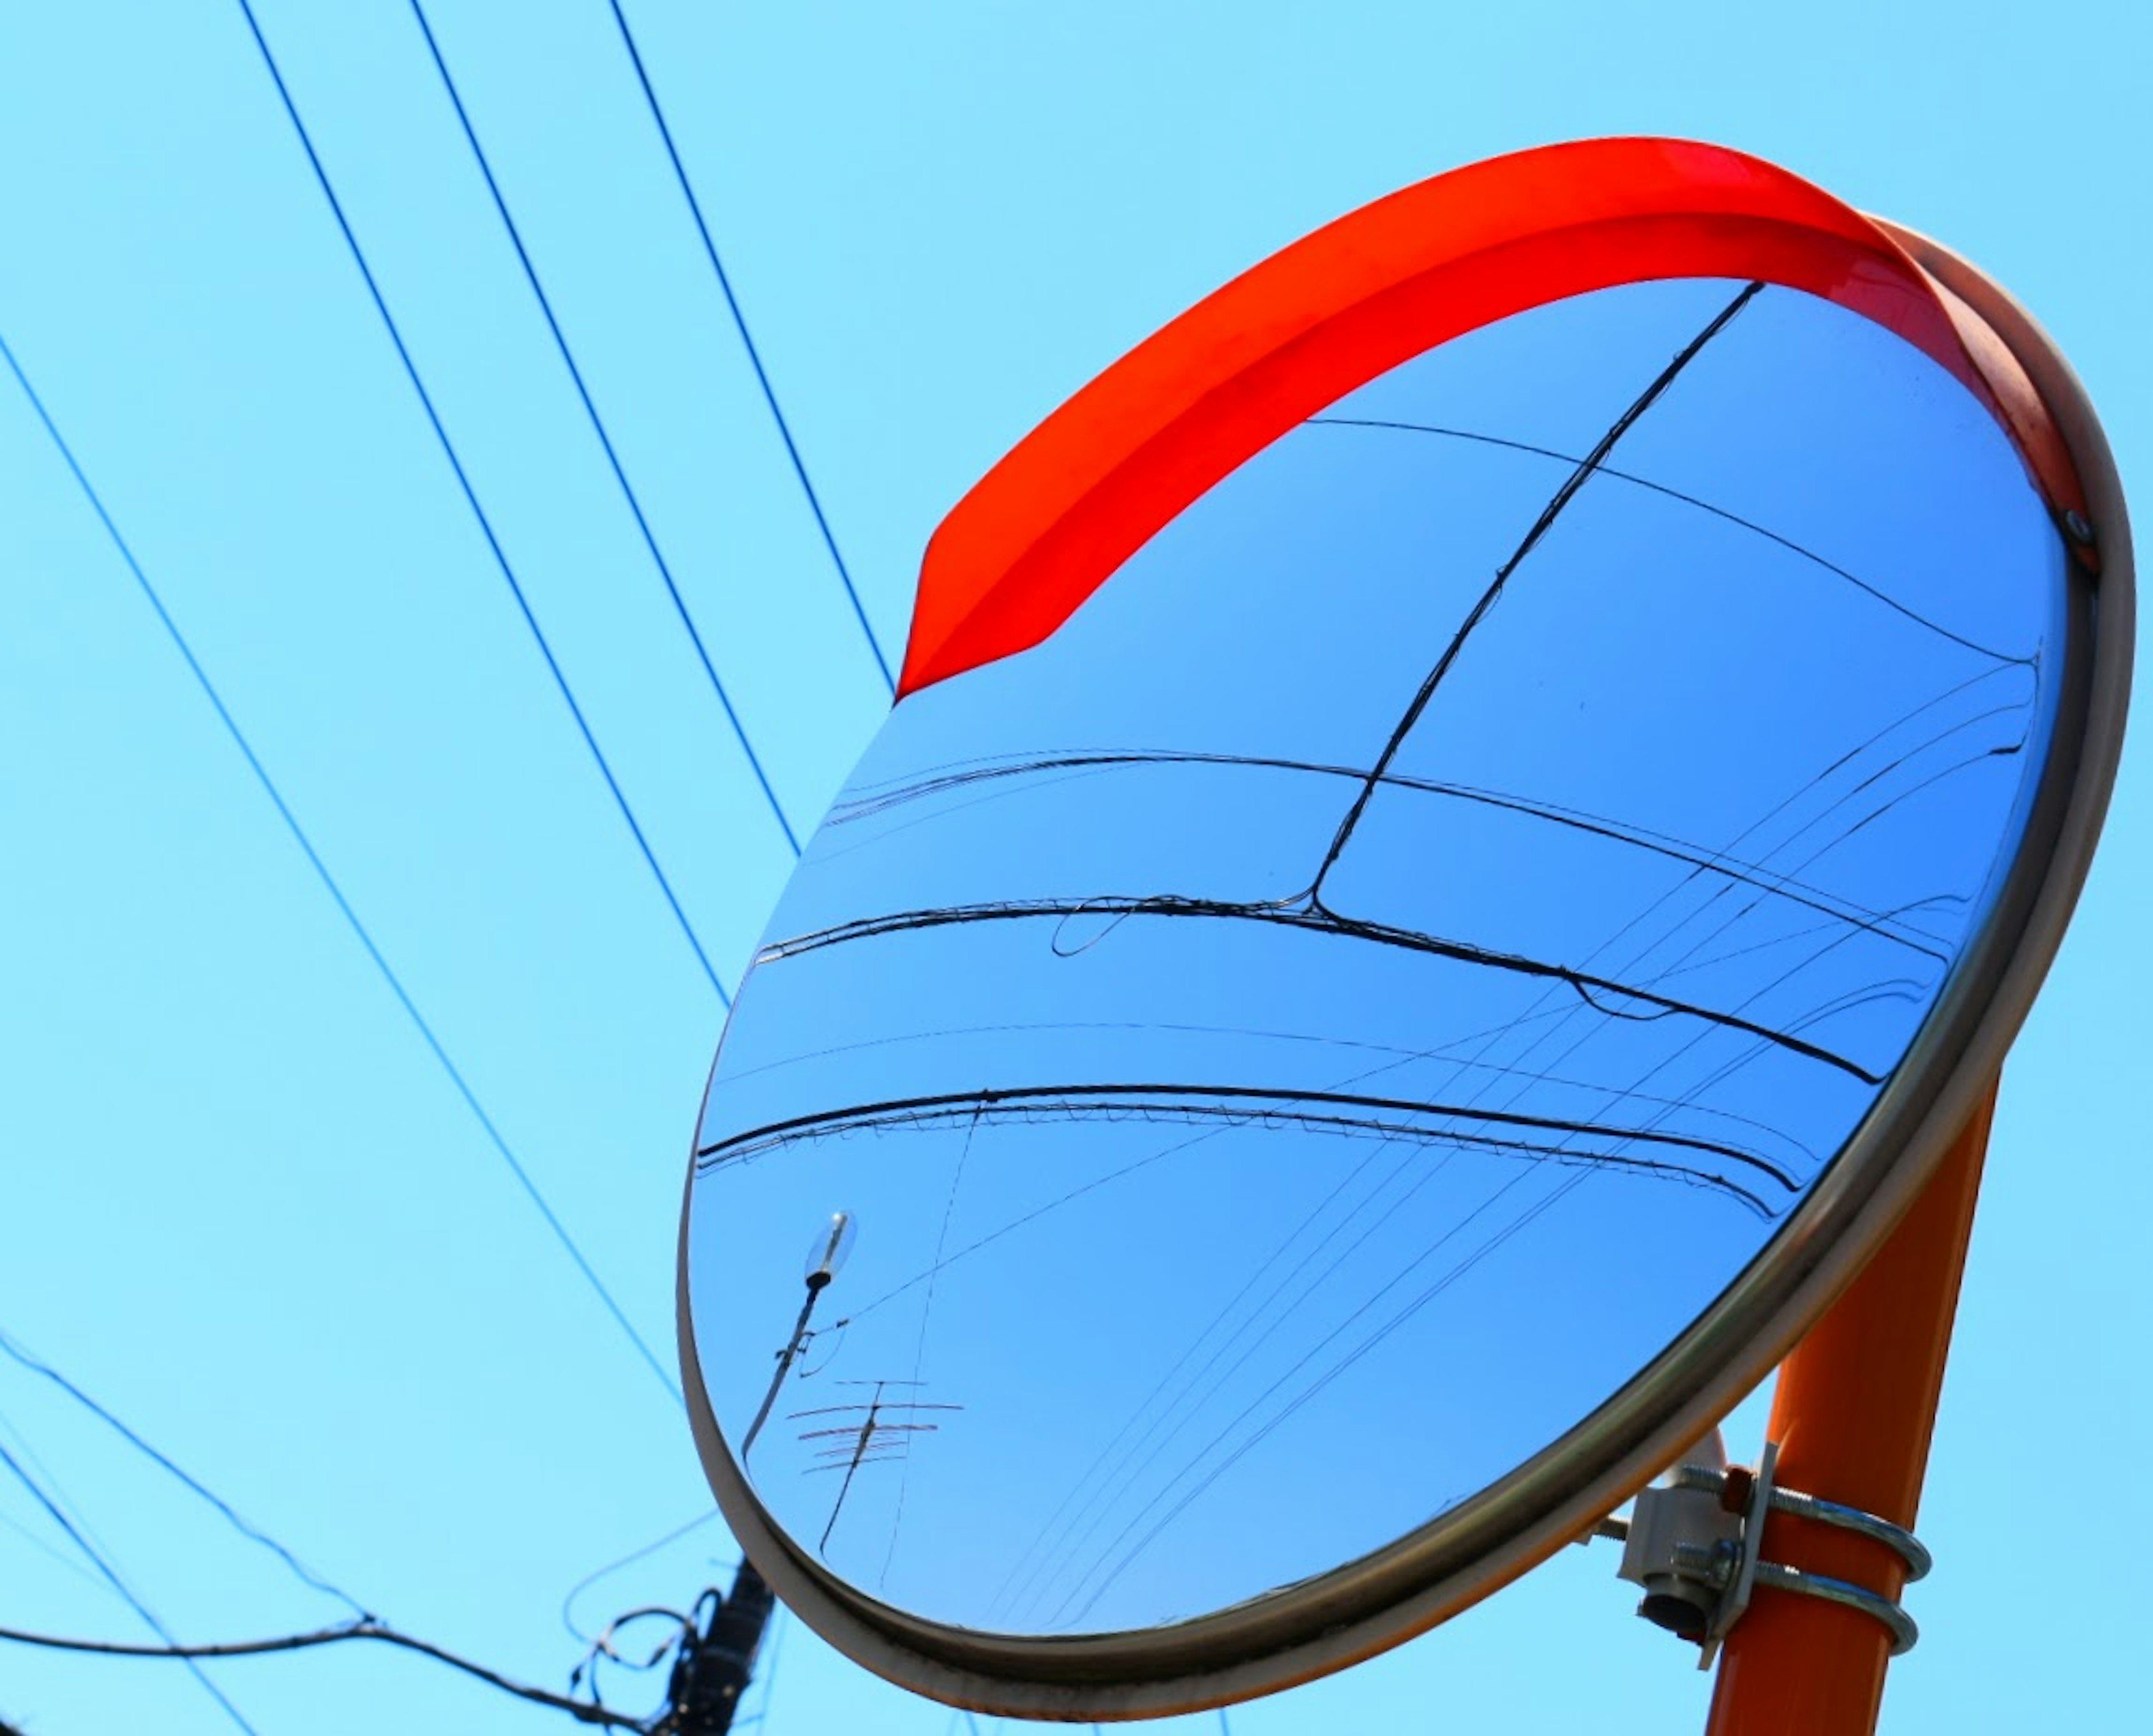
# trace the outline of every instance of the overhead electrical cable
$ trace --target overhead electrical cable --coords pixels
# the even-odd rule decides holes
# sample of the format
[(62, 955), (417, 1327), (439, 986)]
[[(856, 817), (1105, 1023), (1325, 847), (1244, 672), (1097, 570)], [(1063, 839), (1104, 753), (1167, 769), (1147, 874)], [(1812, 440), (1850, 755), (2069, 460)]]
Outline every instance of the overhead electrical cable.
[[(248, 1643), (238, 1647), (181, 1647), (160, 1628), (166, 1648), (120, 1648), (119, 1656), (177, 1657), (191, 1651), (198, 1656), (254, 1656), (266, 1650), (285, 1650), (329, 1642), (328, 1635), (339, 1639), (373, 1638), (439, 1659), (511, 1693), (584, 1716), (585, 1706), (537, 1689), (527, 1688), (430, 1643), (395, 1631), (338, 1587), (303, 1563), (292, 1551), (243, 1518), (234, 1508), (71, 1380), (0, 1329), (0, 1352), (59, 1388), (210, 1505), (245, 1536), (274, 1553), (296, 1576), (310, 1587), (338, 1599), (353, 1612), (353, 1622), (287, 1641)], [(10, 1630), (0, 1637), (68, 1650), (110, 1651), (103, 1642), (79, 1642)], [(68, 1525), (46, 1492), (33, 1486), (33, 1493), (95, 1561), (95, 1554), (74, 1526)], [(10, 1465), (28, 1482), (27, 1474), (20, 1465)]]
[(41, 1648), (104, 1657), (184, 1662), (199, 1675), (199, 1660), (256, 1657), (354, 1642), (380, 1642), (438, 1661), (512, 1696), (569, 1714), (587, 1723), (638, 1730), (647, 1729), (652, 1721), (522, 1683), (443, 1647), (371, 1621), (262, 1640), (190, 1646), (171, 1642), (155, 1647), (76, 1638), (0, 1627), (0, 1641)]
[(293, 1551), (245, 1519), (231, 1505), (68, 1378), (0, 1328), (0, 1353), (56, 1386), (215, 1510), (239, 1533), (276, 1555), (293, 1574), (309, 1587), (340, 1601), (363, 1620), (370, 1613), (354, 1598), (302, 1562)]
[(619, 0), (607, 0), (722, 296), (821, 536), (887, 688), (894, 696), (895, 679), (863, 606), (746, 322)]
[[(74, 1502), (59, 1478), (39, 1456), (23, 1431), (12, 1424), (5, 1413), (0, 1413), (0, 1438), (11, 1441), (18, 1461), (41, 1481), (55, 1502), (71, 1516), (74, 1525), (99, 1551), (110, 1554), (110, 1546), (91, 1525), (78, 1503)], [(62, 1563), (87, 1583), (109, 1591), (91, 1571), (74, 1557), (49, 1544), (33, 1530), (10, 1518), (10, 1528), (26, 1539), (36, 1542), (48, 1558)]]
[(729, 1009), (731, 1001), (614, 773), (536, 616), (412, 357), (259, 25), (249, 0), (237, 0), (240, 8), (348, 247), (433, 431), (500, 571), (591, 756), (636, 845), (713, 990)]
[(94, 514), (233, 744), (350, 930), (492, 1146), (604, 1307), (674, 1402), (684, 1403), (679, 1385), (608, 1290), (479, 1099), (315, 847), (151, 582), (4, 338), (0, 335), (0, 353)]
[(94, 1575), (77, 1561), (64, 1553), (32, 1530), (8, 1514), (0, 1511), (0, 1524), (60, 1567), (91, 1585), (98, 1584)]
[(772, 815), (796, 857), (800, 854), (799, 840), (700, 635), (588, 386), (500, 186), (421, 3), (411, 0), (411, 9), (471, 150), (593, 429), (661, 580), (735, 737), (746, 756)]
[[(176, 1655), (181, 1651), (174, 1636), (43, 1488), (1, 1441), (0, 1464), (16, 1477), (41, 1507), (74, 1543), (96, 1571)], [(185, 1658), (191, 1673), (209, 1695), (216, 1701), (234, 1724), (252, 1736), (259, 1734), (193, 1657)]]
[(598, 1581), (674, 1543), (719, 1517), (717, 1510), (713, 1506), (654, 1540), (591, 1571), (571, 1587), (562, 1600), (559, 1614), (564, 1627), (579, 1643), (593, 1644), (593, 1637), (583, 1632), (574, 1618), (574, 1606), (586, 1591)]

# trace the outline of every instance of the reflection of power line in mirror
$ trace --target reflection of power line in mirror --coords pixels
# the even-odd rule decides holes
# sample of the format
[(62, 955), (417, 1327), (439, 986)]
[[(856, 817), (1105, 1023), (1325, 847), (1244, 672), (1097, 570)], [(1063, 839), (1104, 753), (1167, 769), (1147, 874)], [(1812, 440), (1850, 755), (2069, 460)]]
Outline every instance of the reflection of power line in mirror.
[(1461, 1117), (1496, 1124), (1666, 1145), (1722, 1157), (1769, 1177), (1791, 1195), (1800, 1185), (1790, 1173), (1769, 1159), (1731, 1144), (1661, 1131), (1406, 1099), (1367, 1097), (1308, 1089), (1281, 1090), (1234, 1085), (1082, 1084), (999, 1089), (898, 1100), (807, 1115), (730, 1137), (698, 1154), (706, 1165), (747, 1158), (805, 1139), (931, 1122), (1099, 1119), (1199, 1124), (1224, 1121), (1545, 1156), (1591, 1166), (1601, 1163), (1726, 1190), (1766, 1216), (1774, 1211), (1766, 1201), (1724, 1175), (1671, 1161), (1636, 1158), (1484, 1133), (1422, 1126), (1410, 1117)]
[(756, 960), (757, 967), (826, 947), (893, 934), (981, 922), (1111, 916), (1239, 920), (1269, 923), (1326, 937), (1356, 940), (1562, 983), (1585, 1000), (1596, 990), (1690, 1018), (1746, 1032), (1846, 1074), (1866, 1084), (1881, 1084), (1884, 1077), (1841, 1055), (1780, 1031), (1702, 1004), (1660, 995), (1641, 986), (1602, 977), (1556, 962), (1491, 949), (1392, 925), (1343, 917), (1302, 899), (1256, 903), (1165, 894), (1146, 896), (1010, 900), (914, 910), (840, 923), (767, 947)]
[(836, 1444), (812, 1449), (821, 1462), (807, 1467), (805, 1474), (841, 1470), (844, 1475), (817, 1546), (818, 1552), (825, 1551), (859, 1470), (869, 1465), (898, 1462), (907, 1457), (913, 1436), (939, 1431), (939, 1424), (918, 1420), (918, 1412), (954, 1413), (965, 1409), (961, 1404), (884, 1398), (885, 1390), (894, 1386), (915, 1390), (923, 1382), (886, 1379), (838, 1383), (842, 1385), (873, 1387), (873, 1397), (863, 1404), (821, 1407), (791, 1414), (791, 1421), (841, 1417), (858, 1419), (801, 1432), (798, 1439), (803, 1445), (829, 1439)]
[(1405, 1266), (1193, 1455), (1109, 1542), (1092, 1566), (1083, 1570), (1051, 1619), (1059, 1624), (1096, 1575), (1102, 1575), (1073, 1617), (1079, 1621), (1118, 1576), (1184, 1511), (1232, 1468), (1306, 1404), (1415, 1315), (1591, 1178), (1580, 1174), (1532, 1202), (1446, 1271), (1407, 1303), (1271, 1414), (1188, 1489), (1110, 1569), (1107, 1564), (1141, 1524), (1242, 1426), (1345, 1331), (1456, 1235), (1513, 1190), (1524, 1177), (1514, 1177), (1502, 1186), (1419, 1257)]
[[(1644, 476), (1602, 464), (1596, 467), (1597, 475), (1625, 482), (1700, 510), (1753, 534), (1838, 577), (1916, 624), (1965, 648), (2002, 663), (2032, 664), (2036, 659), (1993, 649), (1944, 626), (1812, 549), (1720, 505)], [(1582, 461), (1553, 449), (1476, 431), (1414, 423), (1322, 414), (1310, 419), (1306, 426), (1408, 433), (1466, 441), (1538, 456), (1574, 466)]]
[(1341, 858), (1380, 784), (1469, 640), (1499, 600), (1508, 583), (1621, 440), (1704, 348), (1766, 287), (1759, 281), (1746, 285), (1660, 373), (1617, 419), (1553, 495), (1465, 617), (1399, 718), (1326, 852), (1310, 889), (1310, 896), (1320, 907), (1326, 881)]
[[(1514, 813), (1656, 854), (1819, 911), (1947, 962), (1950, 955), (1921, 942), (1942, 939), (1906, 924), (1904, 934), (1891, 932), (1892, 917), (1863, 908), (1839, 895), (1707, 847), (1583, 810), (1494, 791), (1390, 772), (1378, 780), (1386, 789), (1447, 798)], [(1272, 757), (1158, 749), (1031, 756), (933, 775), (834, 810), (829, 825), (856, 824), (901, 805), (983, 782), (1066, 771), (1158, 767), (1229, 767), (1362, 780), (1370, 774), (1351, 767)]]

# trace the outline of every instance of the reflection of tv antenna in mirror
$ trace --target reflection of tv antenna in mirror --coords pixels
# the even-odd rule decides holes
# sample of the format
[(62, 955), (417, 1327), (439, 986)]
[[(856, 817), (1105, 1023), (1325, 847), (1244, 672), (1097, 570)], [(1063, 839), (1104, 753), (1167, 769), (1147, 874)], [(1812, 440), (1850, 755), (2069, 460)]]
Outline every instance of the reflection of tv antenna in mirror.
[(786, 1378), (815, 1335), (809, 1330), (811, 1318), (822, 1292), (832, 1282), (848, 1256), (857, 1235), (857, 1221), (849, 1212), (837, 1211), (819, 1229), (807, 1248), (803, 1276), (806, 1294), (793, 1328), (784, 1348), (776, 1353), (777, 1366), (765, 1397), (741, 1443), (741, 1455), (743, 1464), (769, 1416)]
[(832, 1444), (815, 1449), (818, 1462), (806, 1468), (806, 1474), (842, 1470), (844, 1475), (817, 1549), (825, 1550), (858, 1470), (868, 1466), (905, 1461), (915, 1435), (939, 1431), (939, 1423), (919, 1420), (919, 1412), (961, 1412), (962, 1404), (885, 1398), (888, 1388), (917, 1389), (925, 1383), (902, 1380), (838, 1382), (846, 1386), (873, 1386), (874, 1393), (867, 1403), (822, 1407), (791, 1414), (789, 1421), (844, 1418), (857, 1419), (809, 1429), (798, 1436), (803, 1445), (825, 1440)]

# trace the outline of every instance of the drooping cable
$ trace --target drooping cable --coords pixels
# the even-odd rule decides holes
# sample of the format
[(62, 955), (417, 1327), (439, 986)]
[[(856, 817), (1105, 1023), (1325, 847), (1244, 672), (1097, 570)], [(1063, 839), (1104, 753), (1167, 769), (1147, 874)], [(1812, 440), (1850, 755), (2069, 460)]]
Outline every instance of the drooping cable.
[(4, 360), (98, 520), (229, 737), (347, 925), (491, 1144), (593, 1292), (675, 1404), (685, 1402), (673, 1377), (612, 1295), (479, 1099), (315, 847), (151, 582), (2, 334), (0, 358)]
[(710, 1522), (718, 1516), (717, 1510), (712, 1507), (659, 1536), (595, 1569), (577, 1582), (563, 1597), (559, 1612), (563, 1627), (579, 1643), (593, 1644), (593, 1637), (583, 1632), (574, 1618), (574, 1606), (586, 1591), (603, 1579), (654, 1554)]
[[(542, 1690), (527, 1689), (431, 1644), (395, 1631), (338, 1587), (300, 1561), (293, 1551), (241, 1515), (233, 1507), (70, 1379), (0, 1329), (0, 1353), (53, 1383), (209, 1505), (243, 1535), (274, 1553), (295, 1576), (310, 1587), (337, 1599), (354, 1612), (354, 1622), (285, 1642), (253, 1643), (237, 1648), (192, 1648), (200, 1655), (251, 1656), (266, 1649), (288, 1649), (329, 1642), (328, 1637), (374, 1638), (438, 1658), (507, 1691), (584, 1715), (583, 1703), (564, 1701)], [(32, 1494), (125, 1596), (105, 1563), (43, 1490), (31, 1484)], [(0, 1637), (77, 1651), (105, 1652), (103, 1642), (75, 1642), (7, 1631)], [(190, 1648), (122, 1650), (120, 1656), (180, 1656)], [(10, 1468), (28, 1485), (26, 1469), (10, 1460)], [(156, 1629), (171, 1648), (178, 1644), (165, 1629)], [(155, 1627), (155, 1618), (137, 1607)]]
[(511, 211), (420, 1), (411, 0), (411, 9), (471, 150), (595, 435), (682, 626), (768, 805), (795, 857), (800, 854), (800, 843), (697, 627), (592, 395)]
[[(604, 1704), (599, 1680), (604, 1663), (639, 1673), (654, 1672), (672, 1658), (676, 1667), (684, 1647), (692, 1643), (697, 1631), (696, 1617), (662, 1607), (647, 1606), (627, 1612), (611, 1622), (589, 1642), (584, 1657), (570, 1673), (569, 1684), (572, 1694), (580, 1685), (587, 1688), (592, 1704)], [(654, 1620), (668, 1623), (671, 1632), (647, 1653), (624, 1653), (620, 1647), (625, 1633), (639, 1624)], [(698, 1613), (707, 1605), (709, 1591), (695, 1603)]]
[[(0, 1442), (0, 1461), (73, 1542), (99, 1574), (176, 1655), (181, 1649), (174, 1636), (43, 1488), (8, 1449), (4, 1442)], [(259, 1734), (192, 1657), (186, 1657), (189, 1670), (205, 1691), (219, 1704), (233, 1723), (250, 1736)]]
[(807, 505), (885, 685), (893, 696), (895, 680), (847, 566), (746, 322), (619, 0), (607, 0), (721, 293)]
[(75, 1638), (0, 1627), (0, 1641), (45, 1649), (104, 1657), (183, 1662), (199, 1674), (199, 1660), (256, 1657), (354, 1642), (379, 1642), (435, 1660), (514, 1697), (570, 1714), (586, 1724), (639, 1730), (648, 1728), (649, 1720), (522, 1683), (435, 1644), (370, 1621), (257, 1641), (190, 1645), (171, 1642), (155, 1647)]
[(359, 1618), (368, 1619), (370, 1613), (354, 1598), (302, 1562), (292, 1551), (244, 1518), (230, 1505), (59, 1371), (31, 1353), (3, 1329), (0, 1329), (0, 1353), (57, 1387), (216, 1510), (238, 1532), (275, 1555), (293, 1574), (309, 1587), (342, 1602)]
[(412, 357), (259, 25), (249, 0), (237, 0), (250, 31), (371, 299), (499, 571), (569, 713), (629, 830), (710, 986), (728, 1009), (731, 1001), (614, 773), (542, 628)]

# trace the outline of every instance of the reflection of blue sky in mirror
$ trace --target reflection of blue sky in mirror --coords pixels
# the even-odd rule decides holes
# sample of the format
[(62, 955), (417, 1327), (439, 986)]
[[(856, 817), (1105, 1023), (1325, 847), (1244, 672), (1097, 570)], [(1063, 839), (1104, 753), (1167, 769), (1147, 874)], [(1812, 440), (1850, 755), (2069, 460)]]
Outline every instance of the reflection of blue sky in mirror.
[[(1687, 282), (1601, 293), (1510, 320), (1395, 370), (1265, 451), (1163, 530), (1041, 647), (919, 693), (897, 708), (807, 853), (741, 997), (715, 1073), (692, 1211), (691, 1298), (702, 1369), (720, 1422), (736, 1440), (766, 1397), (802, 1300), (797, 1248), (832, 1209), (858, 1214), (858, 1248), (817, 1306), (750, 1468), (777, 1520), (868, 1592), (935, 1619), (1017, 1631), (1104, 1631), (1197, 1616), (1342, 1564), (1420, 1525), (1556, 1440), (1665, 1347), (1760, 1251), (1854, 1128), (1923, 1021), (2007, 859), (2045, 745), (2060, 548), (2007, 442), (1958, 384), (1889, 333), (1795, 292), (1758, 294), (1676, 376), (1569, 500), (1468, 635), (1460, 627), (1577, 464), (1742, 286)], [(1458, 654), (1407, 729), (1407, 706), (1454, 638)]]

